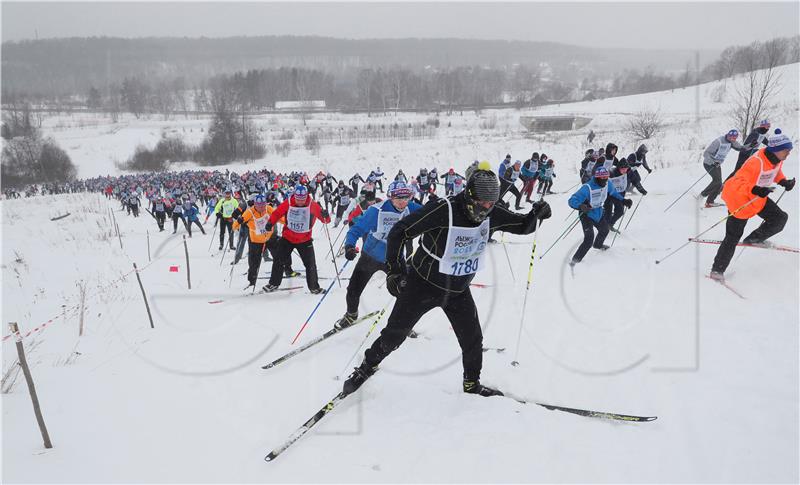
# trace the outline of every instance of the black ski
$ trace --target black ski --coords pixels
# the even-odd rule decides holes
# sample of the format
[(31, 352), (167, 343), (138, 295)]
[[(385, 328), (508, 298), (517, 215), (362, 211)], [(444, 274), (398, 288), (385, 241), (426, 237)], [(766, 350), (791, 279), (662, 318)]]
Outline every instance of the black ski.
[[(262, 289), (256, 292), (249, 293), (245, 293), (240, 295), (229, 297), (229, 299), (234, 299), (238, 298), (249, 297), (259, 295), (264, 295), (269, 294), (280, 291), (290, 291), (304, 288), (301, 286), (290, 287), (280, 288), (268, 293)], [(226, 299), (220, 299), (218, 300), (207, 301), (210, 304), (217, 304), (222, 303), (226, 301)], [(248, 286), (242, 291), (245, 291), (252, 286)]]
[(328, 413), (332, 411), (347, 395), (341, 392), (326, 404), (298, 429), (282, 444), (271, 451), (264, 459), (268, 462), (272, 461), (294, 443), (297, 441)]
[(608, 412), (589, 410), (548, 404), (537, 402), (529, 401), (506, 394), (504, 395), (522, 404), (535, 404), (550, 410), (555, 410), (587, 417), (613, 420), (617, 421), (640, 422), (647, 422), (656, 420), (658, 416), (643, 416), (631, 415)]
[(338, 329), (334, 327), (315, 339), (313, 339), (304, 345), (294, 350), (263, 366), (262, 369), (269, 369), (277, 365), (302, 352), (341, 331), (351, 327), (363, 321), (371, 318), (379, 314), (379, 311), (374, 311), (357, 319), (351, 324), (349, 326)]

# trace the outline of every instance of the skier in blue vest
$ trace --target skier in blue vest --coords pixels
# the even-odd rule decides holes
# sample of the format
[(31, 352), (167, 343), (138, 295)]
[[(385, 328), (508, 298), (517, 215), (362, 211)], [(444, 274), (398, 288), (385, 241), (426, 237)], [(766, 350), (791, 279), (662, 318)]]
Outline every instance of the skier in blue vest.
[[(609, 172), (605, 167), (600, 166), (595, 169), (594, 176), (585, 184), (580, 187), (568, 200), (568, 204), (571, 208), (579, 211), (579, 217), (584, 233), (584, 240), (572, 258), (569, 266), (573, 266), (581, 261), (591, 247), (602, 250), (609, 249), (603, 243), (609, 231), (608, 219), (604, 215), (604, 205), (607, 197), (610, 196), (623, 201), (625, 207), (630, 208), (632, 201), (623, 197), (612, 184), (608, 184)], [(597, 228), (597, 234), (595, 238), (594, 228)]]
[(345, 241), (345, 257), (349, 260), (355, 259), (358, 254), (356, 243), (359, 238), (364, 238), (363, 249), (347, 288), (347, 311), (343, 317), (334, 324), (337, 329), (345, 328), (353, 324), (358, 317), (358, 309), (360, 297), (373, 274), (379, 271), (386, 271), (385, 265), (386, 257), (386, 239), (394, 224), (407, 215), (420, 209), (421, 205), (411, 200), (412, 190), (404, 181), (394, 181), (388, 186), (387, 195), (387, 200), (369, 207), (364, 214), (357, 219), (355, 223), (348, 231)]

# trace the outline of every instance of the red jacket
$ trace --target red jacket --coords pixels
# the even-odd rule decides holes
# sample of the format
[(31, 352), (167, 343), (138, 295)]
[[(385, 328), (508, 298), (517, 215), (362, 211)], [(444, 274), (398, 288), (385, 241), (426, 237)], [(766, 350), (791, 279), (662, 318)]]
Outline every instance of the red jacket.
[(330, 216), (326, 217), (322, 217), (322, 207), (308, 196), (306, 206), (300, 206), (296, 205), (295, 197), (293, 196), (281, 203), (272, 213), (268, 222), (273, 225), (279, 221), (281, 217), (286, 217), (286, 222), (282, 233), (282, 237), (291, 243), (296, 244), (302, 243), (311, 240), (312, 236), (313, 225), (317, 219), (326, 224), (331, 222)]

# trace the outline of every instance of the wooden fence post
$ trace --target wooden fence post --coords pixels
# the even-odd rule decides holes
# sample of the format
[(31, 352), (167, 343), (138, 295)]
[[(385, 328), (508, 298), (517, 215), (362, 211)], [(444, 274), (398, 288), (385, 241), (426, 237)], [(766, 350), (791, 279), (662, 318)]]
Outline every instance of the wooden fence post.
[(187, 279), (188, 289), (191, 290), (190, 269), (189, 256), (187, 243), (185, 234), (184, 236), (183, 234), (183, 241), (185, 252), (186, 261)]
[(32, 401), (34, 410), (36, 417), (44, 443), (45, 448), (49, 449), (53, 447), (42, 415), (38, 398), (31, 373), (27, 363), (22, 342), (22, 338), (19, 332), (18, 325), (14, 322), (10, 322), (9, 325), (11, 331), (15, 337), (19, 363), (22, 368)]
[(153, 320), (146, 295), (139, 273), (136, 263), (133, 263), (133, 265), (136, 275), (143, 297), (147, 312), (151, 328), (154, 328)]

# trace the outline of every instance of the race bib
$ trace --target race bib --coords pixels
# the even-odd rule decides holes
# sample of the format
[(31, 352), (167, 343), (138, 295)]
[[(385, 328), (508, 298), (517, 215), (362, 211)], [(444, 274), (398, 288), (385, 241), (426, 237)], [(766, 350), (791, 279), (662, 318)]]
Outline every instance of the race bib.
[(761, 171), (758, 179), (756, 185), (760, 187), (767, 187), (771, 186), (783, 162), (781, 162), (771, 170), (764, 170), (764, 163), (762, 159)]
[(610, 181), (617, 192), (621, 193), (621, 194), (625, 192), (627, 188), (627, 174), (622, 174), (616, 177), (610, 178)]
[(290, 207), (286, 214), (287, 227), (294, 232), (299, 233), (306, 233), (310, 232), (310, 207)]
[(269, 220), (269, 216), (265, 214), (265, 215), (259, 218), (254, 218), (255, 226), (255, 231), (257, 235), (263, 235), (267, 233), (266, 226)]
[(479, 270), (481, 257), (487, 244), (489, 236), (489, 219), (485, 219), (480, 226), (474, 228), (466, 227), (449, 227), (447, 244), (439, 265), (439, 272), (453, 276), (463, 276), (473, 274)]
[(590, 204), (592, 208), (602, 207), (606, 199), (608, 187), (605, 186), (599, 189), (590, 189)]
[(406, 209), (401, 213), (390, 212), (379, 210), (379, 211), (376, 229), (372, 236), (379, 240), (384, 241), (395, 224), (403, 217), (409, 213), (408, 209)]

